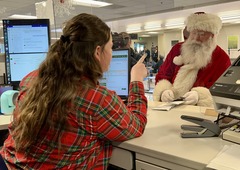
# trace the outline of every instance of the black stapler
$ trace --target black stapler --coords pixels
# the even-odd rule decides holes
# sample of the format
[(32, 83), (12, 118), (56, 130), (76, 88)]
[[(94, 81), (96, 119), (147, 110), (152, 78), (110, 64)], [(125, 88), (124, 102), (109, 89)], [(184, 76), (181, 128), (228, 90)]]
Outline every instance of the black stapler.
[[(197, 138), (212, 137), (219, 136), (221, 132), (221, 130), (219, 126), (213, 122), (209, 120), (196, 117), (184, 115), (183, 116), (182, 114), (181, 119), (191, 122), (192, 122), (199, 125), (200, 126), (192, 125), (183, 125), (182, 124), (181, 129), (189, 131), (187, 132), (185, 132), (181, 133), (181, 137), (184, 138)], [(190, 131), (192, 131), (192, 132), (188, 132)]]

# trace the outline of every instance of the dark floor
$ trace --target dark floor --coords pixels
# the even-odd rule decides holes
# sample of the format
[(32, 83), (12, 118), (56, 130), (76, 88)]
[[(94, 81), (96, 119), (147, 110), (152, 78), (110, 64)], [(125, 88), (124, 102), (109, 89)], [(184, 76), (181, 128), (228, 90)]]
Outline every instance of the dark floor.
[(4, 142), (8, 135), (8, 129), (4, 130), (0, 130), (0, 148), (2, 146)]
[(113, 165), (109, 165), (108, 170), (125, 170), (123, 168), (119, 168), (119, 167)]

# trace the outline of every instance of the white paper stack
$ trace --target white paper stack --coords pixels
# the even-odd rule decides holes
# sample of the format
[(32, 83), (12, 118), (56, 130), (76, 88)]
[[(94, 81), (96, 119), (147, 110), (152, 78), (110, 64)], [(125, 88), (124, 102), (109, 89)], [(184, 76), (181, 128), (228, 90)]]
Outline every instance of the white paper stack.
[(162, 104), (156, 107), (151, 108), (154, 110), (168, 111), (172, 108), (176, 106), (180, 105), (184, 103), (184, 101), (175, 101), (167, 103), (162, 103)]
[(234, 144), (230, 146), (224, 146), (224, 147), (220, 153), (212, 160), (211, 161), (207, 166), (209, 168), (211, 168), (219, 170), (239, 170), (240, 168), (240, 145)]

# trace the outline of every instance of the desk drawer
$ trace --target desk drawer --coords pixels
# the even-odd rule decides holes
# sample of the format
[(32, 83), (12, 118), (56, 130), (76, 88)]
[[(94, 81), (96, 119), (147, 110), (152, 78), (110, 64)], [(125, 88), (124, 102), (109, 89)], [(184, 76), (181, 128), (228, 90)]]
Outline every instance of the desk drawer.
[(161, 167), (148, 163), (138, 160), (136, 160), (136, 170), (168, 170), (166, 169), (162, 167)]
[(112, 156), (110, 160), (110, 164), (120, 167), (127, 170), (132, 170), (133, 168), (133, 161), (134, 163), (133, 153), (127, 150), (116, 147), (113, 147), (113, 151)]

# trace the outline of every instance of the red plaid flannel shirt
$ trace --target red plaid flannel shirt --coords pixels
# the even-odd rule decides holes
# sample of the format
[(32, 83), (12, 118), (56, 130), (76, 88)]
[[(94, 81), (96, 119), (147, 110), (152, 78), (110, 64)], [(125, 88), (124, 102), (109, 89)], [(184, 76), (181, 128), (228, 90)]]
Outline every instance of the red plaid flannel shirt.
[[(123, 103), (116, 93), (98, 85), (94, 88), (85, 87), (75, 93), (79, 94), (72, 105), (71, 112), (67, 112), (67, 122), (68, 126), (60, 131), (64, 131), (61, 137), (62, 150), (58, 151), (58, 141), (54, 139), (54, 134), (60, 129), (54, 129), (46, 131), (46, 129), (41, 129), (38, 139), (35, 145), (30, 147), (24, 152), (18, 152), (14, 149), (15, 143), (11, 135), (12, 129), (11, 123), (9, 126), (10, 134), (1, 151), (2, 156), (10, 169), (55, 169), (68, 169), (77, 170), (75, 169), (88, 170), (90, 169), (99, 170), (107, 169), (112, 152), (112, 141), (119, 142), (124, 141), (141, 136), (143, 134), (145, 126), (147, 122), (146, 114), (147, 110), (147, 100), (144, 94), (144, 88), (142, 82), (131, 82), (130, 87), (130, 92), (127, 106)], [(32, 80), (37, 76), (38, 72), (34, 71), (25, 77), (20, 84), (20, 93), (18, 99), (18, 103), (22, 100), (27, 93), (24, 89), (28, 88)], [(17, 104), (14, 114), (17, 114), (18, 104)]]

